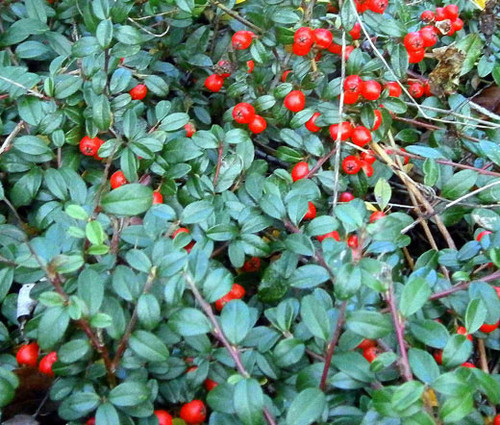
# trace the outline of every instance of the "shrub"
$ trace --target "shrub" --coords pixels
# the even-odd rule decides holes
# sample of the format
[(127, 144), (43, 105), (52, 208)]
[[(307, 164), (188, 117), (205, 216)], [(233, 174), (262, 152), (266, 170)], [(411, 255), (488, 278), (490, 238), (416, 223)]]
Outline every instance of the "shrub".
[(8, 408), (28, 369), (37, 363), (50, 385), (49, 394), (65, 423), (142, 424), (201, 422), (226, 425), (390, 424), (481, 424), (495, 416), (500, 399), (499, 338), (500, 220), (496, 205), (500, 197), (500, 118), (486, 102), (500, 82), (499, 41), (495, 31), (495, 4), (461, 0), (456, 4), (375, 0), (313, 1), (215, 0), (5, 0), (0, 7), (0, 131), (3, 136), (0, 151), (0, 350), (0, 407)]

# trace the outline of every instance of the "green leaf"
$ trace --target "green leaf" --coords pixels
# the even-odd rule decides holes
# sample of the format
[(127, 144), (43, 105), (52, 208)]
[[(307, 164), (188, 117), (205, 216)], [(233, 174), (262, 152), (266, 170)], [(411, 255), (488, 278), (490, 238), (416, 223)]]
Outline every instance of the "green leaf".
[(326, 407), (326, 397), (322, 391), (316, 388), (309, 388), (300, 392), (294, 399), (288, 409), (286, 417), (286, 425), (309, 425), (318, 420), (321, 416)]
[(108, 397), (109, 401), (114, 405), (120, 407), (127, 407), (136, 406), (148, 400), (150, 391), (148, 387), (145, 384), (137, 382), (126, 382), (120, 384), (111, 390)]
[(111, 43), (113, 36), (113, 22), (109, 19), (105, 19), (100, 22), (96, 30), (96, 37), (99, 44), (104, 49), (109, 47)]
[(52, 348), (55, 344), (61, 340), (69, 324), (69, 315), (65, 307), (51, 307), (44, 312), (38, 326), (38, 342), (41, 348), (45, 350)]
[(82, 271), (78, 277), (78, 297), (84, 302), (88, 309), (88, 314), (91, 316), (98, 312), (102, 304), (104, 297), (104, 287), (105, 289), (104, 278), (95, 271), (89, 268), (87, 268)]
[(487, 313), (486, 307), (485, 306), (481, 299), (471, 299), (467, 307), (465, 315), (465, 326), (469, 335), (477, 331), (485, 321)]
[(374, 192), (375, 198), (381, 210), (384, 210), (388, 204), (390, 200), (392, 193), (391, 187), (388, 182), (384, 179), (379, 179), (375, 185)]
[(233, 401), (236, 414), (244, 425), (259, 425), (263, 423), (263, 416), (262, 411), (264, 404), (264, 399), (263, 392), (258, 382), (254, 379), (242, 379), (235, 385), (234, 390)]
[(346, 300), (353, 296), (358, 292), (361, 287), (362, 283), (362, 270), (357, 265), (351, 264), (345, 264), (340, 267), (337, 273), (334, 289), (335, 294), (338, 298), (342, 300)]
[(114, 406), (110, 403), (102, 403), (98, 408), (96, 412), (95, 418), (97, 423), (104, 425), (115, 425), (120, 423), (120, 418), (117, 411)]
[(138, 215), (146, 211), (151, 207), (153, 198), (153, 192), (151, 188), (137, 183), (127, 184), (115, 189), (103, 196), (101, 204), (106, 213), (121, 216), (131, 216)]
[(402, 314), (407, 317), (417, 312), (424, 306), (432, 292), (427, 281), (423, 278), (415, 277), (409, 280), (404, 287), (401, 297), (399, 308)]
[(88, 240), (94, 245), (98, 245), (103, 243), (105, 239), (105, 235), (104, 231), (100, 222), (96, 221), (89, 221), (86, 226), (85, 232)]
[(317, 265), (312, 264), (299, 267), (293, 273), (289, 279), (288, 283), (292, 286), (297, 288), (304, 289), (311, 288), (317, 286), (322, 283), (326, 282), (330, 277), (327, 271), (324, 267)]
[(74, 94), (82, 87), (83, 80), (80, 78), (75, 76), (75, 77), (67, 75), (62, 75), (57, 77), (55, 81), (56, 81), (54, 89), (54, 94), (57, 99), (65, 99)]
[(291, 338), (280, 341), (276, 346), (273, 353), (277, 365), (281, 367), (287, 367), (297, 363), (303, 358), (305, 351), (305, 346), (302, 341), (295, 338)]
[(91, 347), (87, 339), (76, 339), (70, 341), (66, 343), (60, 347), (57, 353), (59, 361), (63, 363), (70, 364), (74, 363), (82, 359), (88, 355), (91, 351)]
[(93, 104), (93, 120), (98, 129), (105, 131), (109, 130), (112, 123), (113, 118), (111, 110), (110, 104), (106, 96), (101, 95), (97, 97)]
[(389, 315), (380, 313), (376, 311), (359, 310), (348, 313), (346, 327), (353, 332), (366, 338), (373, 339), (381, 338), (387, 335), (393, 331), (393, 327), (391, 319)]
[(478, 175), (475, 171), (471, 170), (463, 170), (454, 174), (451, 178), (446, 181), (442, 190), (442, 196), (446, 198), (454, 200), (466, 194), (476, 183)]
[(473, 219), (477, 224), (478, 226), (483, 227), (488, 230), (495, 231), (500, 230), (500, 215), (494, 211), (486, 209), (477, 208), (472, 211), (471, 215)]
[(129, 340), (129, 346), (132, 351), (144, 360), (151, 362), (163, 362), (167, 360), (169, 356), (168, 350), (165, 344), (154, 334), (143, 330), (136, 330), (131, 336)]
[(222, 330), (231, 344), (237, 345), (245, 339), (252, 326), (252, 322), (250, 316), (250, 311), (246, 303), (240, 300), (232, 300), (224, 306), (220, 317)]
[(303, 297), (301, 303), (301, 316), (305, 325), (312, 334), (316, 337), (326, 341), (331, 338), (332, 331), (328, 314), (325, 308), (314, 295), (308, 295)]
[(470, 356), (472, 352), (472, 344), (464, 335), (456, 334), (451, 336), (443, 351), (443, 364), (449, 368), (458, 366), (465, 362)]
[(117, 27), (114, 36), (118, 41), (126, 45), (142, 44), (143, 38), (139, 30), (131, 26), (126, 25), (122, 25)]
[(2, 377), (0, 377), (0, 408), (3, 407), (7, 406), (12, 400), (14, 398), (15, 390), (14, 386), (7, 380)]
[(410, 331), (418, 340), (431, 347), (442, 349), (447, 343), (449, 336), (448, 331), (444, 325), (431, 319), (424, 319), (420, 320), (412, 320), (409, 324)]
[(426, 384), (430, 384), (440, 375), (439, 368), (431, 354), (423, 350), (415, 348), (411, 348), (408, 352), (409, 361), (410, 365), (412, 371), (415, 376)]
[(160, 305), (157, 299), (154, 295), (150, 294), (142, 294), (139, 299), (137, 306), (137, 310), (139, 322), (148, 330), (154, 329), (160, 322), (161, 318), (161, 310)]
[(391, 62), (393, 70), (397, 77), (401, 78), (405, 77), (408, 69), (409, 63), (409, 59), (407, 50), (403, 44), (394, 44), (391, 50), (390, 55)]
[(203, 200), (204, 201), (197, 201), (187, 205), (181, 215), (181, 222), (184, 224), (195, 224), (203, 222), (213, 214), (214, 208), (211, 202)]
[(344, 227), (348, 233), (352, 232), (360, 228), (364, 224), (364, 220), (366, 212), (365, 206), (361, 201), (357, 200), (350, 201), (352, 202), (341, 204), (336, 206), (334, 211), (335, 215), (342, 223)]
[(16, 138), (13, 144), (13, 148), (19, 152), (31, 155), (43, 155), (52, 154), (51, 149), (39, 138), (35, 136), (22, 136), (17, 138)]
[[(169, 87), (165, 80), (160, 77), (156, 75), (152, 75), (145, 78), (144, 82), (150, 92), (159, 97), (166, 97), (169, 91)], [(168, 131), (163, 128), (163, 130)]]
[(434, 186), (437, 182), (440, 175), (440, 170), (439, 166), (434, 159), (430, 158), (426, 158), (423, 165), (424, 177), (424, 183), (429, 186)]
[(212, 329), (212, 325), (206, 316), (199, 310), (192, 308), (184, 308), (175, 312), (169, 319), (169, 324), (172, 329), (180, 335), (185, 336), (194, 336), (208, 333)]
[(440, 411), (440, 415), (444, 422), (445, 423), (454, 423), (458, 421), (466, 416), (471, 413), (474, 408), (472, 393), (466, 394), (462, 397), (454, 398), (450, 398), (445, 401), (441, 407)]
[(409, 381), (397, 387), (394, 392), (391, 399), (391, 404), (395, 410), (403, 412), (409, 408), (414, 404), (419, 401), (424, 391), (425, 387), (423, 384), (417, 381)]

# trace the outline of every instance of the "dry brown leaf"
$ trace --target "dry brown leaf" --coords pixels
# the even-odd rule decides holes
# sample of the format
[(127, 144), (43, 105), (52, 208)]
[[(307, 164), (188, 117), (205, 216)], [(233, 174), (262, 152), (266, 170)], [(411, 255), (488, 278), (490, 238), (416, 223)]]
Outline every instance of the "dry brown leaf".
[(429, 75), (429, 82), (432, 93), (437, 96), (440, 97), (451, 94), (455, 92), (459, 82), (458, 80), (466, 54), (461, 50), (452, 45), (433, 49), (433, 54), (438, 63), (434, 70)]

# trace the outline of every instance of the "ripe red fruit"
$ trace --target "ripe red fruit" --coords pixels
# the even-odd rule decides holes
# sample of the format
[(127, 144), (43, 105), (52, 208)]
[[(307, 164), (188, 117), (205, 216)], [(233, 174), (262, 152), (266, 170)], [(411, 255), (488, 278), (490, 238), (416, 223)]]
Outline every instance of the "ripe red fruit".
[(371, 150), (370, 150), (366, 152), (363, 152), (360, 154), (360, 158), (361, 160), (370, 164), (373, 164), (376, 160), (376, 158), (373, 151)]
[(349, 32), (349, 33), (353, 40), (358, 40), (361, 36), (361, 27), (359, 23), (360, 22), (356, 22), (353, 27)]
[(249, 60), (245, 63), (247, 64), (247, 69), (248, 67), (247, 73), (252, 73), (254, 69), (255, 64), (253, 60)]
[(37, 365), (39, 352), (39, 348), (38, 343), (34, 342), (23, 346), (17, 351), (16, 358), (17, 362), (20, 366), (24, 365), (32, 367), (36, 367)]
[(487, 235), (492, 234), (492, 232), (487, 230), (485, 230), (481, 232), (477, 235), (476, 239), (479, 243), (483, 237)]
[(357, 174), (361, 169), (361, 162), (358, 157), (351, 155), (349, 155), (344, 159), (342, 163), (342, 167), (343, 171), (347, 174)]
[(40, 372), (50, 376), (54, 376), (54, 374), (52, 370), (52, 366), (57, 360), (57, 353), (55, 352), (51, 352), (42, 358), (39, 365), (39, 370)]
[(458, 6), (455, 4), (450, 4), (446, 6), (445, 6), (443, 11), (447, 19), (449, 19), (452, 21), (453, 21), (458, 18), (459, 12)]
[(159, 192), (153, 192), (153, 204), (162, 204), (163, 202), (163, 197), (161, 193)]
[(304, 109), (305, 103), (305, 96), (303, 92), (299, 90), (293, 90), (285, 97), (284, 102), (285, 107), (289, 110), (293, 112), (298, 112)]
[(435, 13), (435, 17), (436, 21), (441, 21), (447, 19), (445, 12), (443, 7), (437, 7)]
[(443, 354), (442, 350), (438, 350), (433, 353), (433, 356), (436, 361), (436, 362), (438, 365), (442, 365), (442, 358)]
[(358, 236), (356, 235), (351, 235), (347, 240), (347, 244), (349, 248), (354, 249), (358, 248), (359, 241), (358, 240)]
[(329, 30), (321, 28), (318, 28), (313, 31), (313, 39), (317, 46), (320, 48), (324, 49), (329, 47), (333, 40), (333, 36), (332, 34)]
[(425, 10), (421, 15), (421, 20), (427, 23), (428, 23), (432, 22), (435, 18), (435, 13), (430, 10)]
[(387, 82), (384, 87), (388, 89), (389, 93), (389, 96), (394, 97), (398, 97), (402, 94), (402, 90), (399, 84), (396, 82), (390, 81), (392, 82)]
[(138, 85), (131, 89), (129, 93), (133, 100), (141, 100), (145, 98), (147, 94), (147, 87), (143, 84), (138, 84)]
[(354, 144), (358, 146), (362, 147), (371, 142), (372, 138), (371, 132), (366, 127), (362, 126), (358, 126), (353, 129), (353, 130), (351, 134), (351, 139)]
[(211, 391), (212, 390), (218, 386), (218, 383), (208, 378), (204, 381), (204, 385), (207, 391)]
[(345, 121), (339, 124), (334, 124), (329, 127), (329, 130), (331, 137), (333, 141), (336, 141), (340, 131), (340, 140), (343, 141), (347, 140), (351, 135), (353, 130), (353, 128), (349, 121)]
[(262, 116), (255, 114), (251, 122), (249, 122), (248, 126), (250, 131), (255, 134), (258, 134), (264, 131), (267, 127), (267, 123), (265, 119)]
[(367, 80), (369, 81), (364, 81), (362, 85), (361, 86), (361, 94), (365, 99), (370, 100), (377, 100), (380, 96), (382, 89), (381, 85), (377, 81), (371, 80)]
[(245, 294), (245, 289), (240, 285), (236, 283), (233, 283), (232, 289), (224, 296), (215, 302), (215, 306), (217, 310), (217, 311), (221, 311), (225, 304), (232, 300), (237, 299), (242, 299)]
[(367, 177), (371, 177), (372, 176), (374, 171), (372, 165), (364, 161), (361, 161), (361, 167)]
[(346, 46), (345, 50), (344, 51), (344, 60), (347, 61), (348, 61), (350, 55), (353, 51), (355, 47), (353, 46)]
[(378, 352), (377, 347), (370, 347), (368, 348), (363, 350), (363, 357), (370, 363), (372, 363), (376, 358), (378, 354)]
[(476, 368), (476, 367), (473, 363), (469, 362), (465, 362), (460, 366), (470, 368)]
[(196, 127), (191, 123), (186, 123), (184, 127), (186, 131), (186, 137), (191, 138), (194, 134), (196, 131)]
[(339, 201), (342, 202), (349, 202), (355, 199), (355, 198), (353, 194), (349, 192), (344, 192), (339, 195)]
[(251, 257), (249, 260), (245, 261), (245, 262), (242, 268), (244, 272), (252, 273), (256, 272), (260, 269), (261, 265), (261, 261), (259, 257)]
[(481, 332), (486, 333), (490, 333), (497, 329), (499, 327), (500, 323), (500, 322), (498, 322), (494, 324), (483, 324), (479, 329)]
[(377, 345), (376, 341), (368, 339), (365, 339), (355, 348), (363, 350), (373, 347), (376, 347)]
[(305, 178), (306, 176), (309, 172), (309, 166), (307, 162), (302, 161), (300, 162), (299, 162), (293, 167), (291, 175), (294, 182), (301, 179)]
[(416, 50), (408, 52), (409, 59), (409, 63), (417, 63), (423, 60), (425, 56), (425, 50), (423, 49), (418, 49), (420, 50)]
[(224, 81), (223, 77), (217, 74), (212, 74), (206, 78), (204, 84), (207, 89), (213, 92), (219, 92), (223, 85)]
[(359, 100), (360, 94), (361, 93), (345, 92), (344, 93), (344, 104), (355, 104)]
[(303, 218), (305, 220), (310, 220), (315, 218), (316, 216), (316, 209), (315, 205), (311, 202), (309, 202), (308, 205), (308, 209), (306, 213)]
[(472, 335), (468, 334), (466, 328), (462, 326), (459, 326), (457, 329), (457, 334), (465, 335), (469, 341), (473, 341)]
[(493, 425), (500, 425), (500, 415), (496, 415), (498, 416), (495, 416)]
[(306, 122), (305, 126), (309, 131), (313, 132), (317, 132), (321, 130), (321, 127), (319, 127), (314, 123), (321, 114), (318, 112), (317, 112), (312, 115), (312, 117)]
[(205, 421), (206, 417), (206, 409), (204, 403), (200, 400), (194, 400), (190, 402), (183, 405), (180, 412), (180, 418), (184, 420), (188, 425), (194, 425), (199, 424)]
[(386, 9), (388, 6), (388, 0), (369, 0), (366, 2), (367, 6), (372, 12), (376, 13), (383, 14)]
[(283, 72), (281, 80), (285, 83), (289, 74), (293, 71), (290, 70), (287, 70)]
[(357, 75), (351, 75), (347, 77), (346, 77), (344, 81), (344, 91), (346, 92), (355, 93), (359, 94), (361, 92), (361, 88), (363, 84), (363, 80)]
[(295, 43), (294, 43), (292, 47), (293, 47), (293, 53), (298, 56), (305, 56), (310, 52), (312, 44), (310, 45), (302, 45)]
[(370, 215), (369, 222), (372, 223), (373, 223), (385, 217), (385, 213), (382, 211), (375, 211)]
[(104, 142), (100, 139), (98, 137), (92, 138), (86, 136), (81, 139), (81, 140), (79, 145), (81, 153), (86, 156), (92, 156), (96, 155), (99, 149), (99, 148)]
[(329, 52), (339, 55), (342, 53), (342, 46), (337, 44), (333, 42), (332, 42), (328, 49)]
[(371, 131), (374, 131), (378, 129), (382, 123), (382, 115), (380, 111), (381, 110), (375, 109), (374, 111), (375, 119), (373, 127), (372, 126)]
[(110, 179), (111, 189), (115, 189), (119, 187), (128, 183), (127, 179), (125, 178), (124, 173), (120, 170), (117, 171), (111, 175)]
[(95, 419), (96, 418), (91, 418), (87, 420), (86, 425), (94, 425), (96, 424)]
[(167, 411), (163, 410), (155, 410), (154, 413), (158, 420), (159, 425), (172, 425), (172, 417)]
[(419, 82), (415, 82), (411, 84), (410, 85), (408, 89), (408, 90), (411, 96), (415, 98), (419, 98), (423, 96), (425, 91), (423, 84)]
[(403, 41), (406, 48), (408, 52), (419, 50), (424, 48), (424, 42), (422, 37), (420, 33), (418, 32), (410, 32), (405, 36)]
[(463, 20), (459, 18), (457, 18), (451, 22), (452, 30), (456, 31), (460, 31), (463, 28), (464, 24)]
[(333, 231), (322, 235), (320, 235), (316, 236), (316, 237), (320, 243), (321, 242), (327, 238), (332, 238), (336, 240), (338, 242), (340, 239), (339, 234), (337, 231)]
[(428, 96), (432, 96), (431, 88), (429, 83), (428, 80), (424, 82), (424, 95), (430, 97)]
[(255, 116), (255, 108), (251, 104), (244, 102), (238, 104), (233, 108), (232, 115), (236, 122), (242, 124), (247, 124), (251, 122)]
[(174, 231), (172, 235), (172, 239), (173, 239), (180, 233), (188, 233), (189, 235), (190, 231), (186, 228), (182, 227)]
[(424, 47), (431, 47), (435, 45), (437, 43), (438, 39), (437, 35), (434, 30), (432, 26), (426, 26), (419, 30), (419, 32), (422, 38), (424, 43)]
[(235, 50), (242, 50), (247, 49), (251, 45), (253, 37), (254, 37), (254, 33), (250, 31), (237, 31), (232, 37), (232, 45)]
[(314, 34), (311, 28), (307, 27), (301, 27), (295, 32), (294, 37), (294, 44), (303, 47), (308, 47), (310, 48), (314, 41)]

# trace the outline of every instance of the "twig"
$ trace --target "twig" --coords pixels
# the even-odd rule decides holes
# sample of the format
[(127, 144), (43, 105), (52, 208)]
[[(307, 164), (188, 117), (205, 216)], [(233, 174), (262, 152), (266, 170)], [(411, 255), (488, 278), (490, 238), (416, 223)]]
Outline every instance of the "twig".
[(227, 8), (227, 7), (216, 0), (210, 0), (210, 2), (219, 8), (230, 16), (257, 32), (261, 33), (265, 32), (262, 29), (251, 22), (244, 18), (236, 12), (231, 9)]
[(319, 387), (324, 392), (326, 385), (326, 383), (331, 362), (334, 351), (340, 337), (340, 336), (344, 322), (346, 306), (347, 306), (347, 301), (344, 301), (341, 305), (339, 309), (339, 314), (337, 320), (336, 326), (333, 333), (332, 338), (327, 347), (327, 350), (325, 358), (325, 364), (323, 370)]
[(500, 271), (495, 271), (497, 272), (492, 273), (481, 278), (473, 281), (469, 281), (458, 284), (448, 289), (432, 294), (429, 298), (430, 301), (432, 301), (443, 298), (460, 291), (468, 289), (470, 285), (476, 282), (488, 282), (500, 279)]
[(496, 120), (500, 120), (500, 116), (479, 105), (472, 101), (469, 101), (468, 103), (470, 107), (471, 107), (482, 114), (487, 116), (492, 119)]
[(403, 378), (407, 381), (413, 380), (413, 376), (410, 368), (408, 356), (404, 339), (404, 332), (405, 326), (404, 322), (401, 318), (397, 310), (396, 303), (394, 295), (394, 291), (392, 282), (391, 281), (387, 295), (387, 301), (389, 305), (391, 314), (395, 328), (399, 349), (400, 355), (400, 359), (399, 364)]
[(475, 195), (481, 192), (499, 184), (500, 184), (500, 180), (497, 180), (475, 190), (451, 202), (444, 207), (443, 211), (453, 206), (454, 205), (461, 203), (463, 200)]
[(170, 25), (167, 24), (167, 28), (164, 32), (160, 34), (156, 34), (151, 32), (146, 28), (139, 24), (135, 19), (128, 17), (128, 20), (138, 27), (140, 29), (149, 35), (150, 35), (156, 38), (160, 38), (165, 36), (169, 31), (170, 29)]
[(36, 91), (32, 90), (17, 82), (6, 77), (2, 76), (0, 76), (0, 80), (4, 80), (6, 82), (15, 86), (23, 89), (26, 90), (27, 94), (42, 99), (47, 100), (51, 98), (49, 97), (48, 97)]
[(481, 368), (485, 373), (489, 374), (489, 371), (487, 358), (484, 341), (483, 339), (477, 339), (477, 343), (479, 355), (480, 365)]
[(337, 146), (335, 146), (332, 150), (318, 160), (316, 163), (306, 175), (304, 178), (307, 179), (315, 175), (316, 173), (326, 161), (334, 155), (337, 150)]
[[(224, 346), (232, 358), (239, 373), (245, 378), (250, 378), (250, 374), (246, 370), (241, 360), (240, 354), (236, 347), (232, 346), (227, 339), (216, 317), (213, 312), (211, 305), (203, 298), (196, 286), (195, 282), (190, 273), (186, 272), (184, 274), (184, 279), (192, 292), (196, 300), (210, 321), (213, 327), (212, 333)], [(276, 425), (275, 419), (273, 417), (266, 407), (263, 407), (263, 413), (269, 425)]]
[(219, 144), (218, 151), (218, 155), (216, 168), (215, 173), (213, 180), (213, 183), (214, 189), (217, 184), (218, 179), (222, 162), (222, 158), (224, 146), (222, 140)]
[(3, 143), (0, 148), (0, 154), (1, 156), (4, 152), (8, 151), (13, 141), (18, 134), (23, 128), (25, 124), (25, 123), (22, 119), (15, 127), (9, 135), (8, 135)]

